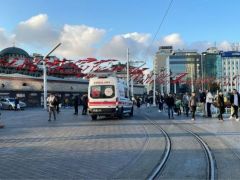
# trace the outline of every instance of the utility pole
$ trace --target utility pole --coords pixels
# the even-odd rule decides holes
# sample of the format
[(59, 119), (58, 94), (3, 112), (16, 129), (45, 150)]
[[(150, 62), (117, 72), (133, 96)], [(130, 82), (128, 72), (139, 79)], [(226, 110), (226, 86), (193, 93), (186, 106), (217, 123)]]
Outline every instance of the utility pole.
[(153, 79), (154, 77), (153, 82), (153, 106), (156, 106), (156, 92), (155, 94), (156, 90), (156, 74), (155, 69), (156, 71), (155, 66), (155, 60), (154, 58), (153, 72)]
[(203, 75), (203, 60), (204, 54), (201, 54), (201, 84), (202, 92), (204, 90), (203, 83), (203, 78), (204, 80)]
[(128, 98), (130, 94), (129, 93), (129, 48), (127, 48), (127, 92)]
[(44, 91), (44, 109), (47, 109), (47, 73), (46, 62), (46, 58), (53, 52), (62, 44), (60, 43), (56, 45), (48, 54), (44, 56), (43, 61), (43, 79), (44, 83), (43, 81), (44, 85), (43, 83)]
[(191, 66), (191, 88), (192, 92), (194, 92), (194, 88), (193, 79), (193, 63)]

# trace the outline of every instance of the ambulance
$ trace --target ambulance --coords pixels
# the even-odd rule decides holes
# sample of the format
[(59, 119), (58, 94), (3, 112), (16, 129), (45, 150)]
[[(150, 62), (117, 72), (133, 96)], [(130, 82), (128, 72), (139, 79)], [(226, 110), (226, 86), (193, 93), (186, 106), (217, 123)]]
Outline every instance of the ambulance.
[(123, 80), (117, 78), (117, 77), (105, 75), (100, 75), (97, 77), (92, 78), (89, 80), (88, 95), (88, 110), (90, 117), (91, 115), (92, 120), (96, 120), (99, 116), (103, 116), (116, 117), (121, 118), (126, 114), (133, 116), (133, 102), (129, 99), (128, 94), (128, 89), (126, 83), (125, 84)]

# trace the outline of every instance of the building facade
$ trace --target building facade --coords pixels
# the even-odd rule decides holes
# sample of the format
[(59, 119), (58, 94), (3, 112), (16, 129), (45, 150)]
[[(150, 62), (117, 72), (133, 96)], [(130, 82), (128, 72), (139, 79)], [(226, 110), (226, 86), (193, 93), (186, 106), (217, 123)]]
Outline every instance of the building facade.
[[(173, 47), (171, 46), (160, 46), (155, 56), (154, 63), (154, 71), (157, 77), (160, 73), (167, 73), (166, 69), (167, 65), (167, 60), (170, 55), (172, 55), (173, 51)], [(166, 86), (167, 88), (167, 82), (162, 84), (158, 84), (158, 82), (156, 82), (156, 90), (162, 93), (167, 91)]]
[(222, 61), (222, 85), (221, 85), (223, 90), (227, 92), (230, 91), (232, 91), (234, 89), (240, 90), (239, 83), (240, 77), (239, 79), (240, 71), (240, 52), (238, 51), (227, 51), (221, 53)]
[[(173, 55), (170, 55), (168, 59), (167, 60), (167, 70), (170, 75), (169, 78), (169, 82), (167, 88), (167, 92), (173, 92), (190, 91), (195, 91), (194, 87), (196, 86), (196, 83), (195, 83), (197, 79), (201, 78), (201, 55), (195, 51), (194, 51), (178, 50), (180, 51), (175, 51)], [(174, 78), (184, 73), (186, 73), (186, 75), (181, 79), (182, 83), (178, 83), (174, 84), (170, 82), (176, 79)], [(181, 90), (181, 85), (186, 85), (191, 86), (187, 88), (189, 89), (185, 89)]]
[(202, 65), (203, 69), (201, 69), (203, 75), (203, 79), (212, 78), (212, 79), (221, 80), (222, 74), (222, 61), (221, 52), (214, 47), (210, 48), (209, 48), (204, 52), (202, 54)]

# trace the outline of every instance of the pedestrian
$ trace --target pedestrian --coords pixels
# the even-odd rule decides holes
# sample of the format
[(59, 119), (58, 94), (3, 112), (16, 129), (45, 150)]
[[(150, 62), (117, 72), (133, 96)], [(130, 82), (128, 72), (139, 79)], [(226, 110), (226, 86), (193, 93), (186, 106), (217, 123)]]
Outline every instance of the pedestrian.
[(233, 108), (233, 115), (232, 113), (231, 117), (234, 117), (235, 115), (236, 121), (239, 121), (238, 114), (238, 110), (240, 103), (240, 99), (239, 94), (235, 88), (233, 91), (233, 93), (230, 97), (230, 101), (231, 105)]
[(211, 118), (212, 116), (211, 110), (211, 106), (213, 102), (213, 96), (211, 92), (209, 91), (207, 91), (206, 99), (207, 109), (207, 117)]
[(171, 116), (173, 120), (174, 119), (173, 115), (173, 111), (174, 105), (175, 104), (174, 99), (171, 93), (167, 96), (167, 97), (165, 101), (168, 107), (168, 114), (169, 120)]
[(175, 109), (176, 107), (176, 112), (178, 116), (181, 115), (181, 105), (182, 103), (180, 98), (178, 97), (176, 98)]
[(160, 94), (159, 101), (159, 112), (162, 112), (163, 110), (163, 108), (164, 98), (162, 94)]
[(197, 98), (195, 92), (192, 92), (192, 94), (189, 101), (189, 106), (191, 110), (192, 114), (192, 121), (196, 120), (195, 119), (195, 115), (197, 104)]
[(201, 104), (201, 108), (203, 113), (204, 118), (206, 115), (206, 110), (205, 106), (206, 102), (206, 94), (204, 90), (200, 90), (199, 96), (199, 100)]
[(183, 105), (185, 112), (185, 113), (188, 118), (189, 114), (189, 102), (190, 98), (187, 92), (186, 92), (184, 96), (183, 97)]
[(219, 112), (218, 119), (222, 121), (223, 121), (223, 114), (225, 111), (225, 106), (223, 93), (220, 91), (217, 97), (217, 106), (219, 110)]
[(60, 98), (57, 94), (55, 97), (56, 97), (56, 109), (58, 115), (60, 111), (59, 107), (60, 103)]
[(83, 103), (82, 115), (86, 115), (87, 114), (88, 102), (88, 98), (87, 94), (84, 94), (82, 97), (82, 105)]
[(19, 100), (17, 96), (15, 99), (15, 103), (14, 101), (15, 105), (15, 110), (19, 110), (20, 108)]
[(52, 94), (51, 93), (47, 99), (48, 107), (49, 114), (49, 118), (48, 121), (51, 121), (51, 117), (53, 113), (54, 119), (55, 122), (56, 118), (56, 108), (55, 110), (56, 106), (56, 101), (57, 101), (55, 96)]
[[(0, 121), (0, 128), (4, 128), (4, 123), (3, 125)], [(0, 113), (0, 120), (1, 118), (1, 111)], [(1, 108), (1, 103), (0, 106)]]
[(136, 103), (137, 107), (140, 108), (141, 104), (140, 98), (138, 97), (137, 96)]
[(74, 111), (75, 109), (74, 115), (78, 115), (78, 110), (79, 100), (78, 96), (75, 96), (74, 101)]

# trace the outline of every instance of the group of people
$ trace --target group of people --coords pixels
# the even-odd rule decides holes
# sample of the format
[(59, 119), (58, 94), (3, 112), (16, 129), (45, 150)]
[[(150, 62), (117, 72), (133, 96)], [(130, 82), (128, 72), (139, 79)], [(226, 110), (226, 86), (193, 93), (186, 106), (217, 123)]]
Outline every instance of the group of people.
[[(49, 116), (48, 122), (49, 121), (51, 121), (53, 115), (54, 122), (56, 119), (56, 112), (58, 113), (60, 112), (59, 107), (60, 103), (60, 99), (59, 96), (52, 94), (50, 94), (47, 99), (48, 108)], [(83, 108), (82, 111), (82, 115), (86, 115), (87, 114), (88, 102), (88, 98), (87, 94), (84, 94), (81, 99), (82, 101)], [(78, 109), (79, 103), (80, 101), (79, 96), (75, 96), (74, 99), (74, 104), (73, 102), (74, 108), (74, 115), (78, 115)]]
[(188, 118), (189, 115), (189, 111), (191, 111), (191, 115), (193, 122), (195, 119), (195, 115), (198, 103), (201, 107), (204, 116), (210, 118), (212, 117), (212, 110), (211, 110), (213, 103), (216, 108), (218, 108), (218, 113), (219, 111), (218, 118), (219, 120), (223, 121), (223, 115), (225, 112), (226, 107), (229, 102), (231, 107), (231, 113), (230, 118), (231, 120), (234, 116), (236, 119), (236, 121), (239, 121), (238, 115), (238, 111), (240, 104), (240, 98), (239, 94), (235, 88), (233, 92), (229, 93), (228, 97), (224, 96), (222, 92), (220, 91), (219, 90), (218, 94), (214, 97), (211, 92), (207, 90), (205, 91), (200, 90), (198, 96), (197, 96), (195, 92), (191, 92), (191, 96), (187, 93), (186, 92), (183, 96), (170, 93), (167, 95), (160, 95), (157, 100), (159, 107), (159, 112), (163, 111), (164, 104), (166, 104), (167, 108), (168, 114), (169, 119), (174, 119), (174, 111), (178, 116), (182, 114), (182, 109), (183, 111)]

